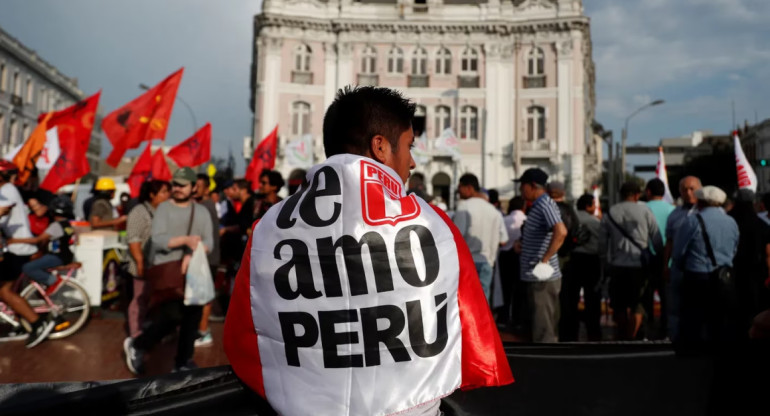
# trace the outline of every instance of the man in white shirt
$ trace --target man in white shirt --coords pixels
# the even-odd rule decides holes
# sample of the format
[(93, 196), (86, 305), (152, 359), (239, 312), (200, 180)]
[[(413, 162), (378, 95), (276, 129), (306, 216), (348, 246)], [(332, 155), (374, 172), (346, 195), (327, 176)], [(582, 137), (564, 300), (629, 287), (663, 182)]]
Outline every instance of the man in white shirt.
[(508, 242), (508, 235), (503, 226), (503, 218), (501, 214), (495, 207), (480, 196), (480, 185), (477, 177), (472, 174), (465, 174), (459, 178), (458, 192), (462, 200), (458, 205), (453, 221), (460, 231), (470, 250), (486, 297), (489, 301), (492, 283), (493, 269), (499, 247)]
[[(13, 289), (14, 284), (21, 274), (23, 265), (29, 261), (31, 256), (38, 251), (35, 245), (18, 243), (16, 244), (9, 244), (0, 261), (0, 300), (10, 307), (16, 314), (30, 323), (32, 327), (26, 343), (26, 348), (32, 348), (47, 338), (53, 328), (54, 323), (49, 317), (41, 318), (30, 306), (27, 301), (16, 293)], [(0, 213), (4, 213), (0, 219), (0, 231), (5, 239), (25, 239), (32, 238), (28, 217), (25, 211), (25, 205), (17, 188), (13, 185), (17, 172), (17, 167), (9, 161), (0, 160), (0, 207), (6, 207)]]

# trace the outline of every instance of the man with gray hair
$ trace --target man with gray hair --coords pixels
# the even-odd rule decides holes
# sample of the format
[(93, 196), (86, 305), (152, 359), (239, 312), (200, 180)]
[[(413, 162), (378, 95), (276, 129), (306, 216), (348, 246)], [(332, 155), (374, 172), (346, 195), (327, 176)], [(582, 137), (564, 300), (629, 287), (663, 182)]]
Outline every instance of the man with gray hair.
[(720, 284), (719, 268), (732, 267), (738, 244), (739, 234), (737, 223), (721, 209), (726, 199), (725, 191), (713, 186), (707, 186), (696, 191), (697, 205), (697, 212), (686, 218), (681, 225), (675, 238), (672, 256), (673, 261), (683, 272), (681, 291), (681, 303), (680, 338), (678, 342), (680, 349), (688, 352), (701, 347), (706, 343), (725, 341), (729, 340), (731, 330), (729, 321), (725, 319), (730, 312), (729, 302), (724, 302), (725, 294)]

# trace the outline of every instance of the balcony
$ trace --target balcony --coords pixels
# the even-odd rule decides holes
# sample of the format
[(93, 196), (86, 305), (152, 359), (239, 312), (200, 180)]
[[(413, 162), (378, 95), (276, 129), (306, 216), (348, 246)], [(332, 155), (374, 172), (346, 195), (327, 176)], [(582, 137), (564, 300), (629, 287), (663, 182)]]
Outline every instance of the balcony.
[(408, 76), (408, 87), (413, 88), (427, 88), (429, 85), (429, 75), (417, 75), (413, 74)]
[(458, 75), (458, 88), (479, 88), (480, 84), (480, 77), (477, 75)]
[(533, 75), (531, 76), (524, 76), (524, 83), (523, 87), (527, 89), (532, 88), (546, 88), (546, 79), (545, 75)]
[(379, 86), (379, 74), (358, 74), (358, 85), (363, 86)]
[(11, 97), (11, 105), (16, 107), (20, 107), (23, 106), (23, 101), (21, 96), (14, 94), (12, 94)]
[(537, 140), (532, 142), (528, 141), (521, 142), (521, 151), (533, 151), (550, 152), (555, 150), (555, 143), (548, 140)]
[(303, 84), (308, 85), (313, 84), (313, 72), (298, 71), (294, 70), (296, 71), (292, 71), (291, 82), (295, 84)]
[(414, 4), (413, 7), (413, 13), (427, 13), (428, 11), (428, 5), (426, 4)]

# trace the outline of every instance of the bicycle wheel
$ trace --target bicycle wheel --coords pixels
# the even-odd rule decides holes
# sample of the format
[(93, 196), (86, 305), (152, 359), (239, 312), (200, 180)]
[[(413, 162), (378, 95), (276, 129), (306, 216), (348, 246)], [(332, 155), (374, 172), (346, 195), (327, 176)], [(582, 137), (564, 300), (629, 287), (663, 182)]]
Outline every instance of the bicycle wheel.
[[(48, 338), (53, 339), (65, 338), (77, 332), (86, 322), (90, 313), (90, 302), (87, 294), (81, 286), (73, 281), (69, 280), (63, 284), (51, 298), (55, 307), (51, 308), (34, 285), (29, 285), (22, 291), (21, 295), (38, 314), (50, 314), (55, 320), (55, 326)], [(22, 319), (22, 325), (29, 331), (31, 327), (27, 321)]]

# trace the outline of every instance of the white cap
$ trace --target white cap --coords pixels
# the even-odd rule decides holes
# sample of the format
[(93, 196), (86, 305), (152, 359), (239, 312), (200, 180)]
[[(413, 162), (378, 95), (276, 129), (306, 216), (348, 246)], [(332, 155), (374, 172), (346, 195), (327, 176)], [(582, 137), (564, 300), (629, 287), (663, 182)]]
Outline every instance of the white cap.
[(706, 186), (702, 188), (695, 191), (695, 195), (698, 200), (700, 200), (718, 204), (724, 204), (727, 197), (725, 192), (719, 188), (714, 186)]

